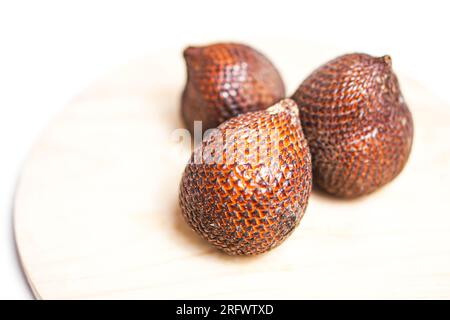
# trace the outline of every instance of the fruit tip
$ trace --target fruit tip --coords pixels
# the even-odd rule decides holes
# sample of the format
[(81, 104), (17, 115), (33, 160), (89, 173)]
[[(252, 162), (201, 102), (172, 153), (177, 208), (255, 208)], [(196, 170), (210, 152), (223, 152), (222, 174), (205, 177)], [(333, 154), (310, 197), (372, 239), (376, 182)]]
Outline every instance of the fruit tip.
[(186, 60), (187, 60), (196, 55), (197, 55), (200, 49), (199, 47), (192, 46), (188, 46), (190, 47), (185, 48), (183, 52), (183, 55)]
[(392, 65), (392, 57), (391, 59), (390, 55), (385, 55), (381, 57), (381, 58), (385, 64), (389, 66), (390, 68)]
[(269, 113), (274, 114), (276, 114), (280, 112), (287, 112), (295, 114), (297, 116), (299, 115), (299, 111), (297, 105), (294, 100), (290, 99), (291, 98), (287, 98), (280, 101), (267, 109)]

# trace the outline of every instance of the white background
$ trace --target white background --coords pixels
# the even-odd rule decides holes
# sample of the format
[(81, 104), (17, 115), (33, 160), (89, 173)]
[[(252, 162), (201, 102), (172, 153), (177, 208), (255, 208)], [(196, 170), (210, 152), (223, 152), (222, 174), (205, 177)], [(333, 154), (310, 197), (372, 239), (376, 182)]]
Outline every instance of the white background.
[(393, 57), (395, 68), (420, 81), (437, 95), (450, 102), (449, 78), (450, 72), (450, 56), (449, 33), (450, 29), (449, 8), (444, 1), (328, 1), (213, 1), (141, 1), (4, 1), (0, 2), (0, 299), (32, 298), (22, 274), (15, 252), (12, 227), (12, 198), (21, 166), (35, 138), (56, 112), (60, 111), (70, 99), (97, 78), (117, 66), (158, 48), (175, 44), (226, 40), (251, 41), (252, 37), (291, 37), (342, 48), (343, 52), (361, 51), (376, 55), (388, 53)]

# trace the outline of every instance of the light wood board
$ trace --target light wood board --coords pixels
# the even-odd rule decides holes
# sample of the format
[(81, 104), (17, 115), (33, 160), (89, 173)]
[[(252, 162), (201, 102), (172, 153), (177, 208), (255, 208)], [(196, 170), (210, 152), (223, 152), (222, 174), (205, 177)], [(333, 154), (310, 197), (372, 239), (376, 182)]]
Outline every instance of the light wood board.
[[(400, 75), (403, 92), (414, 116), (415, 134), (412, 155), (404, 171), (396, 180), (371, 196), (351, 201), (339, 200), (314, 192), (300, 226), (284, 244), (266, 254), (254, 257), (229, 257), (212, 248), (191, 231), (181, 218), (177, 201), (180, 177), (190, 152), (186, 145), (178, 142), (172, 130), (182, 127), (179, 112), (179, 101), (185, 75), (180, 46), (154, 53), (124, 66), (102, 79), (78, 96), (53, 120), (34, 145), (22, 172), (15, 199), (15, 229), (18, 248), (25, 272), (36, 297), (45, 299), (112, 298), (162, 299), (169, 298), (398, 298), (450, 298), (450, 108), (414, 81)], [(322, 63), (342, 53), (338, 50), (283, 41), (275, 45), (262, 42), (252, 44), (267, 54), (281, 70), (290, 94), (309, 72)]]

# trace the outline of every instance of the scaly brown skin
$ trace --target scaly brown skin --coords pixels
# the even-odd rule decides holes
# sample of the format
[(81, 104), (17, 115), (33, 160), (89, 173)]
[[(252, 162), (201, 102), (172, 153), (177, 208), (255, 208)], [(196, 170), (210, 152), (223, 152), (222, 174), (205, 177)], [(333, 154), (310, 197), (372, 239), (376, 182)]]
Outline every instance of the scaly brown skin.
[(204, 138), (202, 145), (195, 149), (182, 177), (179, 198), (183, 216), (192, 229), (214, 246), (231, 255), (252, 255), (265, 252), (278, 245), (289, 236), (299, 223), (306, 209), (312, 185), (311, 159), (306, 140), (301, 129), (297, 106), (292, 100), (287, 99), (266, 110), (247, 113), (228, 120), (222, 124), (212, 133)]
[(202, 47), (189, 47), (183, 52), (187, 67), (187, 82), (183, 92), (181, 105), (182, 115), (187, 127), (192, 133), (194, 121), (202, 121), (202, 130), (216, 127), (226, 120), (243, 113), (265, 109), (285, 97), (285, 88), (279, 73), (271, 62), (262, 54), (246, 45), (231, 43), (220, 43)]
[(347, 54), (333, 60), (314, 71), (300, 86), (291, 98), (298, 103), (303, 129), (307, 138), (312, 157), (314, 182), (318, 187), (331, 194), (342, 197), (356, 197), (371, 193), (392, 180), (401, 172), (406, 163), (410, 153), (413, 139), (413, 122), (411, 114), (402, 96), (397, 78), (392, 69), (391, 57), (387, 56), (378, 58), (363, 54)]

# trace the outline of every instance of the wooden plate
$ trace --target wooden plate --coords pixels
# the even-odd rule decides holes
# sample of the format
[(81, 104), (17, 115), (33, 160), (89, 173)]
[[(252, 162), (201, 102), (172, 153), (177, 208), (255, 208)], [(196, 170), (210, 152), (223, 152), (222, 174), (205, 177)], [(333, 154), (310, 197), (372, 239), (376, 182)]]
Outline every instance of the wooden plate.
[[(179, 141), (177, 128), (182, 128), (179, 113), (179, 101), (185, 75), (180, 46), (155, 53), (125, 66), (101, 80), (79, 96), (54, 119), (35, 144), (24, 167), (15, 199), (15, 227), (17, 243), (25, 272), (36, 297), (48, 299), (83, 298), (347, 298), (450, 298), (450, 109), (417, 83), (400, 75), (401, 84), (415, 121), (415, 135), (412, 155), (405, 169), (397, 179), (373, 195), (353, 201), (339, 200), (314, 192), (306, 214), (299, 228), (282, 246), (266, 254), (255, 257), (229, 257), (213, 249), (189, 229), (180, 216), (177, 199), (180, 176), (190, 153), (188, 145)], [(291, 93), (311, 70), (343, 51), (289, 42), (271, 43), (251, 43), (264, 52), (280, 67)]]

